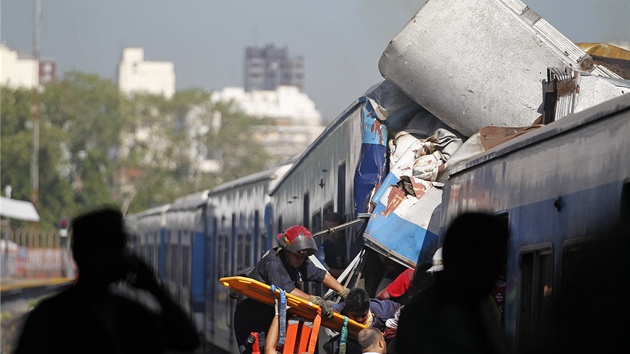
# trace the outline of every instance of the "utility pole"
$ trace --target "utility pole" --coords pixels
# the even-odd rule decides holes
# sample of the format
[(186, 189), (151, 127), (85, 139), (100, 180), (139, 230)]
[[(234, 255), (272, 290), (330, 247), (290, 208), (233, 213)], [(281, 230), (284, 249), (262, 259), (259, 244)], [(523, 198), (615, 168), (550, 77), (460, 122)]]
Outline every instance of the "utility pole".
[(41, 0), (35, 0), (35, 5), (33, 41), (33, 53), (37, 68), (35, 71), (35, 84), (32, 89), (32, 96), (31, 115), (33, 123), (33, 151), (31, 163), (31, 176), (32, 202), (36, 209), (38, 207), (39, 191), (39, 127), (39, 99), (38, 95), (39, 89), (39, 71), (40, 49), (40, 38)]
[[(5, 246), (3, 258), (2, 273), (2, 277), (8, 277), (10, 274), (8, 270), (8, 265), (10, 236), (10, 218), (6, 216), (5, 223), (6, 221), (5, 238)], [(10, 199), (12, 193), (12, 189), (11, 185), (5, 185), (5, 193), (6, 197)]]

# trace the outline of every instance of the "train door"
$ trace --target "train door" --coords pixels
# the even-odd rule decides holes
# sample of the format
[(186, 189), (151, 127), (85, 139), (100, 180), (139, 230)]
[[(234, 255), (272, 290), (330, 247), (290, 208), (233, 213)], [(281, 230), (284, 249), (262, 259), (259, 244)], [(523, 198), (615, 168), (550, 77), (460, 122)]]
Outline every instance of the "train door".
[(519, 254), (519, 271), (517, 325), (517, 344), (518, 352), (528, 352), (537, 335), (537, 331), (543, 328), (549, 316), (551, 303), (550, 290), (553, 286), (553, 247), (551, 242), (546, 242), (540, 244), (522, 247)]
[(214, 304), (216, 300), (215, 288), (218, 288), (218, 274), (216, 273), (218, 266), (216, 255), (217, 243), (217, 218), (212, 216), (213, 208), (208, 204), (206, 211), (207, 215), (204, 215), (206, 226), (205, 228), (206, 232), (206, 239), (204, 252), (207, 256), (205, 259), (205, 275), (208, 279), (205, 279), (206, 292), (205, 317), (205, 326), (204, 337), (210, 340), (213, 338), (215, 325), (215, 321), (216, 317)]

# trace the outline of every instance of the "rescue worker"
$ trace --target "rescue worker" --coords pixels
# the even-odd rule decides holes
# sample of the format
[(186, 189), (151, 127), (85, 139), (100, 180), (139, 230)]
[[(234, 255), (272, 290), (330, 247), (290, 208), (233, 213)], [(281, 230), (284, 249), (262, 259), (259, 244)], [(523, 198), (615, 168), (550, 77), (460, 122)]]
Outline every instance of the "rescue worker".
[[(317, 246), (311, 233), (307, 228), (297, 225), (289, 228), (283, 233), (278, 235), (278, 241), (280, 245), (262, 258), (247, 276), (269, 285), (274, 285), (289, 293), (318, 305), (322, 308), (322, 315), (332, 318), (333, 312), (331, 305), (320, 297), (307, 294), (303, 291), (304, 281), (322, 283), (339, 294), (344, 299), (349, 291), (330, 274), (311, 263), (308, 257), (316, 252)], [(257, 332), (261, 349), (265, 349), (265, 336), (275, 316), (274, 307), (266, 305), (260, 302), (241, 296), (235, 310), (234, 329), (240, 353), (251, 353), (252, 349), (247, 342), (248, 338), (252, 332)]]

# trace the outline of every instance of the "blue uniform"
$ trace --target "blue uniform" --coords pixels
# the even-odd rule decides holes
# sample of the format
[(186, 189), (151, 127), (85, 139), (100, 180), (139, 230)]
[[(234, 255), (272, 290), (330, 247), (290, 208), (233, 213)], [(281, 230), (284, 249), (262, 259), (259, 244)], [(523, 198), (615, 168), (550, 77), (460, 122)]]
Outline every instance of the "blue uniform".
[[(286, 261), (283, 254), (284, 250), (273, 250), (267, 255), (260, 260), (248, 277), (255, 279), (270, 285), (274, 285), (289, 293), (296, 288), (303, 290), (303, 284), (305, 281), (321, 283), (326, 275), (326, 271), (317, 267), (308, 259), (297, 269), (292, 267)], [(240, 297), (235, 312), (234, 327), (235, 335), (240, 349), (246, 348), (246, 353), (251, 349), (247, 347), (246, 341), (251, 332), (258, 332), (260, 345), (264, 348), (264, 341), (265, 335), (275, 315), (274, 307), (262, 303), (245, 297)]]

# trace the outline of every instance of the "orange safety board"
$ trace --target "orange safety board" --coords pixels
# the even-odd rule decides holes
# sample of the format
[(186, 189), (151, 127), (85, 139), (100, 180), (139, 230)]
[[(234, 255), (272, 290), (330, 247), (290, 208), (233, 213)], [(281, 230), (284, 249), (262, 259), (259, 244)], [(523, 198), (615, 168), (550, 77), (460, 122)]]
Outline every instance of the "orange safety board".
[[(250, 278), (238, 276), (220, 278), (220, 281), (223, 285), (247, 297), (271, 306), (275, 306), (275, 299), (279, 298), (280, 290), (277, 288), (275, 292), (271, 292), (269, 285)], [(311, 321), (315, 319), (319, 306), (308, 301), (291, 294), (286, 293), (288, 312)], [(328, 318), (322, 315), (321, 325), (337, 332), (341, 332), (345, 316), (334, 311), (333, 318)], [(358, 332), (366, 326), (348, 318), (347, 328), (349, 337), (356, 339)]]

